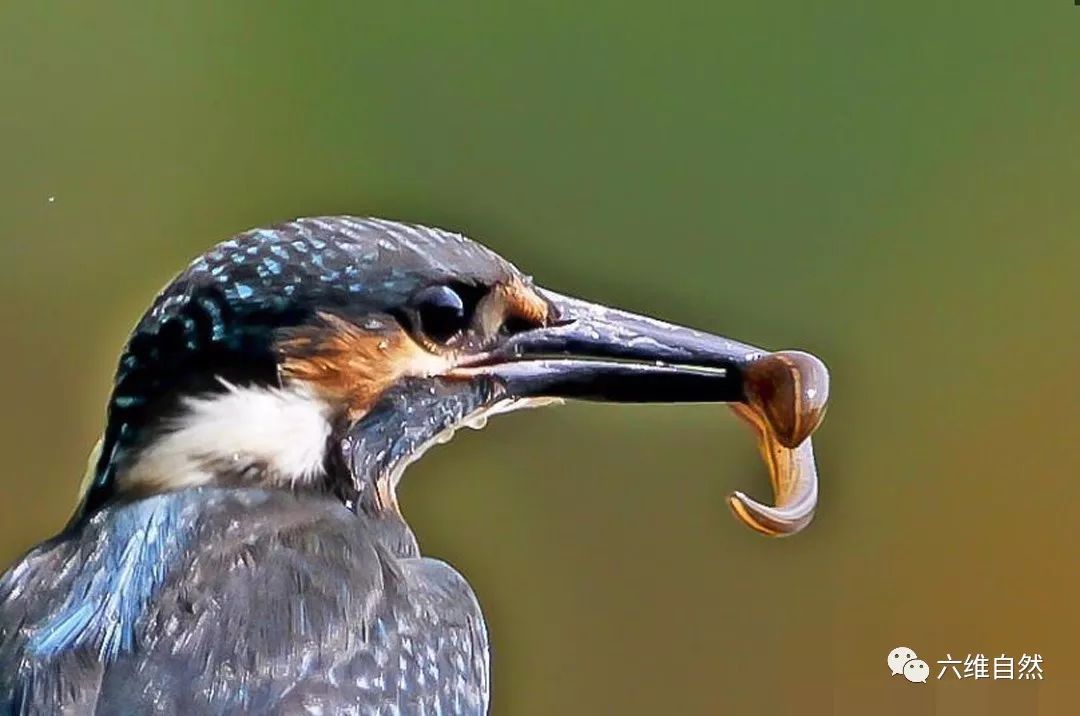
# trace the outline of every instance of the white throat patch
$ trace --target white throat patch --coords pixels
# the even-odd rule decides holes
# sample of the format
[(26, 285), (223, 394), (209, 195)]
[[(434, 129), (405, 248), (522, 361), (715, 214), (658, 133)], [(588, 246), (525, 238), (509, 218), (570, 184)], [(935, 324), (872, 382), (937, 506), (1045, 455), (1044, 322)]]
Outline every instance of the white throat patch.
[(184, 399), (184, 412), (164, 428), (163, 432), (138, 455), (135, 462), (117, 477), (124, 489), (172, 490), (208, 484), (224, 472), (242, 476), (247, 470), (258, 469), (263, 480), (289, 485), (313, 480), (322, 474), (327, 442), (331, 431), (329, 405), (304, 386), (275, 387), (239, 387), (222, 381), (226, 389), (223, 393)]

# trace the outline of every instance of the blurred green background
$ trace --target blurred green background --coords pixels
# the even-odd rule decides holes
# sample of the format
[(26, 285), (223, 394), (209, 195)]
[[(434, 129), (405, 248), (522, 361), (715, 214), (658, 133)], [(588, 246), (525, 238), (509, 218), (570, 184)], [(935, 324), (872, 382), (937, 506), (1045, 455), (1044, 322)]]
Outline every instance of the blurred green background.
[[(1078, 364), (1080, 225), (1080, 9), (1068, 2), (828, 3), (534, 3), (0, 2), (0, 396), (1, 559), (4, 564), (61, 527), (72, 508), (87, 453), (98, 435), (114, 362), (129, 329), (157, 290), (196, 253), (237, 231), (301, 215), (350, 212), (405, 219), (461, 230), (506, 255), (549, 287), (669, 318), (770, 348), (805, 348), (825, 358), (834, 376), (830, 413), (815, 442), (822, 479), (820, 511), (811, 529), (789, 540), (766, 540), (734, 522), (722, 501), (733, 487), (769, 495), (752, 437), (726, 409), (569, 405), (506, 417), (435, 452), (408, 473), (401, 501), (427, 552), (450, 560), (472, 581), (489, 617), (494, 644), (494, 714), (980, 714), (1075, 713), (1080, 692)], [(936, 681), (937, 659), (1041, 652), (1046, 676), (1041, 683)], [(935, 672), (926, 686), (889, 678), (884, 656), (898, 644), (914, 648)]]

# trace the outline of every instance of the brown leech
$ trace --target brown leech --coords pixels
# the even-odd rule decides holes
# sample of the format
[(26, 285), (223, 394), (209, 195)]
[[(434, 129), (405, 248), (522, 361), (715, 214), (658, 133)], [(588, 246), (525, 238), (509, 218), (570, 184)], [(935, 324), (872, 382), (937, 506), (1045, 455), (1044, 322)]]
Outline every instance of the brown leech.
[(811, 354), (797, 351), (783, 351), (755, 357), (746, 369), (744, 384), (747, 402), (732, 405), (733, 411), (753, 427), (759, 438), (759, 448), (769, 470), (775, 501), (775, 506), (764, 505), (739, 491), (730, 494), (728, 501), (737, 518), (753, 529), (770, 536), (786, 536), (801, 531), (812, 520), (818, 497), (817, 473), (810, 436), (819, 425), (825, 413), (829, 389), (829, 374), (823, 362)]

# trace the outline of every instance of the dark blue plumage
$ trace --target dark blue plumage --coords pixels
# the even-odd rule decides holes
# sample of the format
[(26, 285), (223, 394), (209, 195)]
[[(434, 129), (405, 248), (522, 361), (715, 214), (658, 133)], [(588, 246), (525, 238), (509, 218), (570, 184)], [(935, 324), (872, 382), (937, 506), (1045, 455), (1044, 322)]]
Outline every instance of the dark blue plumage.
[(463, 578), (442, 562), (414, 556), (394, 556), (374, 533), (356, 527), (356, 516), (335, 500), (302, 498), (278, 490), (199, 488), (103, 508), (68, 537), (39, 547), (0, 581), (0, 713), (54, 714), (62, 703), (72, 713), (263, 714), (480, 714), (486, 711), (488, 684), (488, 641), (480, 609)]

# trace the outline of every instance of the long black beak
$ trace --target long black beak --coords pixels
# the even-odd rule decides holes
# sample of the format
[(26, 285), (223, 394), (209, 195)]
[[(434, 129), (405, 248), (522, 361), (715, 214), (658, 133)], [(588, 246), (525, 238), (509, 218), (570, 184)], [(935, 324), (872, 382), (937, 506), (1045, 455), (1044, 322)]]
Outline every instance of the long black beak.
[(545, 291), (557, 317), (549, 326), (519, 333), (495, 350), (459, 366), (453, 373), (461, 377), (484, 375), (501, 382), (510, 398), (543, 397), (642, 403), (729, 402), (758, 432), (763, 453), (770, 468), (777, 505), (771, 508), (736, 492), (729, 498), (736, 515), (752, 527), (768, 534), (790, 534), (809, 524), (816, 503), (817, 483), (809, 437), (822, 420), (828, 396), (828, 374), (823, 362), (810, 354), (793, 351), (771, 353), (730, 339)]

